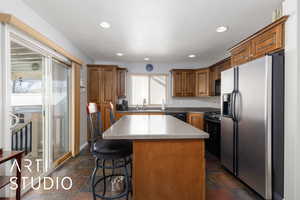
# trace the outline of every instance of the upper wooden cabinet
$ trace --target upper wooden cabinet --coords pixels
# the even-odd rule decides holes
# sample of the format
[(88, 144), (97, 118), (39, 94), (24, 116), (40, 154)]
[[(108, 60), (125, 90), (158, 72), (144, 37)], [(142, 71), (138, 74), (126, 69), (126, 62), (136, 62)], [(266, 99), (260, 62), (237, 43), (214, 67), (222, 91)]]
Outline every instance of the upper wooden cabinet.
[(172, 96), (177, 97), (191, 97), (195, 96), (195, 71), (193, 70), (187, 70), (177, 69), (171, 71), (172, 75), (172, 83), (173, 89)]
[(217, 81), (221, 81), (221, 72), (231, 68), (231, 58), (229, 57), (209, 67), (210, 71), (210, 94), (211, 96), (215, 96), (217, 95), (215, 89), (216, 91), (216, 83)]
[(251, 41), (251, 56), (253, 59), (261, 57), (267, 54), (267, 53), (282, 49), (283, 47), (284, 41), (283, 43), (284, 38), (283, 36), (284, 24), (280, 24), (256, 37)]
[(184, 82), (183, 80), (184, 85), (183, 90), (184, 88), (184, 96), (187, 97), (191, 97), (195, 96), (195, 72), (193, 71), (186, 71), (188, 72), (183, 72), (183, 74)]
[(118, 98), (125, 98), (126, 96), (127, 77), (127, 69), (125, 68), (118, 68), (117, 71), (117, 94)]
[(231, 51), (232, 56), (231, 61), (233, 66), (236, 66), (247, 62), (250, 61), (251, 47), (251, 42), (247, 42), (236, 48)]
[(256, 33), (241, 42), (233, 47), (229, 50), (232, 56), (232, 66), (236, 66), (261, 57), (266, 55), (280, 50), (284, 48), (284, 27), (285, 23), (289, 16), (284, 16)]
[(200, 69), (195, 72), (196, 76), (196, 96), (209, 96), (210, 94), (210, 69)]

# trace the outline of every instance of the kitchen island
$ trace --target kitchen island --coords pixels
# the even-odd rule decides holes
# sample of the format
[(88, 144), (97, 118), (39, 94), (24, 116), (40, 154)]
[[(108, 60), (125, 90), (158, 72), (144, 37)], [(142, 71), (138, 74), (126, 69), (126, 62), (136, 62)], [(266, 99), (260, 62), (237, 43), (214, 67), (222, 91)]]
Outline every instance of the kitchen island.
[(169, 115), (129, 115), (123, 117), (103, 133), (103, 139), (114, 140), (133, 140), (133, 200), (165, 200), (169, 199), (176, 200), (205, 200), (205, 145), (204, 140), (210, 136), (205, 132), (196, 128)]

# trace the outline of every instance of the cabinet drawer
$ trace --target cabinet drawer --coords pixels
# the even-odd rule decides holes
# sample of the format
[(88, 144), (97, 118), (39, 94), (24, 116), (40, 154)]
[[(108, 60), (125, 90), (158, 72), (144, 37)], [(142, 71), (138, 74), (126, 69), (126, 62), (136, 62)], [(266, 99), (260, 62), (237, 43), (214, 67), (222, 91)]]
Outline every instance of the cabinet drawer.
[(250, 60), (251, 43), (250, 42), (246, 42), (246, 43), (237, 48), (232, 51), (232, 56), (231, 58), (232, 66), (236, 66), (247, 62)]
[(252, 40), (252, 53), (251, 51), (253, 58), (258, 58), (263, 56), (273, 51), (283, 48), (283, 24), (279, 24), (279, 25), (256, 37)]

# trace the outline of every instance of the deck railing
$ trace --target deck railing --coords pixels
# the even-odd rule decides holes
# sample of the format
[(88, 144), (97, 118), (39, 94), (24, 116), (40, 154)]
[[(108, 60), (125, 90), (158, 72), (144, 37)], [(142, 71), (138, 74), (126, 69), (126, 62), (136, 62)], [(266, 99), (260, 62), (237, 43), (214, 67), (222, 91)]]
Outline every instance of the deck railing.
[(24, 151), (26, 155), (32, 151), (32, 120), (24, 125), (14, 130), (12, 130), (11, 141), (12, 142), (11, 149), (14, 151)]

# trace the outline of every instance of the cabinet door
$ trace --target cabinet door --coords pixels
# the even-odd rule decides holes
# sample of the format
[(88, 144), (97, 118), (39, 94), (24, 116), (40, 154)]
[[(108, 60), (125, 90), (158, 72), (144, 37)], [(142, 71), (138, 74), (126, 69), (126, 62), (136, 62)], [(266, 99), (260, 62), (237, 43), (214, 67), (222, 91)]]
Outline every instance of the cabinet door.
[(251, 50), (251, 42), (249, 41), (239, 47), (238, 47), (231, 52), (232, 54), (231, 60), (232, 64), (232, 66), (236, 66), (247, 62), (250, 60)]
[(118, 113), (118, 112), (115, 114), (116, 120), (118, 120), (122, 117), (128, 114), (124, 113)]
[(210, 74), (209, 69), (205, 69), (207, 70), (200, 70), (196, 72), (196, 95), (199, 96), (208, 96), (210, 95), (209, 90), (210, 86), (209, 84), (209, 80)]
[(215, 96), (215, 84), (216, 80), (220, 79), (220, 73), (219, 66), (215, 66), (211, 68), (210, 71), (210, 92), (212, 96)]
[(193, 71), (189, 71), (191, 72), (185, 72), (184, 77), (184, 96), (188, 97), (192, 97), (195, 96), (195, 72)]
[(114, 69), (103, 69), (101, 72), (101, 83), (100, 81), (101, 87), (101, 103), (105, 104), (109, 104), (111, 102), (114, 104), (116, 100), (116, 70)]
[(126, 84), (127, 80), (126, 82), (127, 76), (126, 78), (127, 72), (127, 70), (125, 69), (118, 69), (117, 72), (117, 94), (118, 98), (125, 98), (126, 96)]
[(98, 69), (89, 69), (89, 86), (88, 84), (89, 90), (88, 94), (89, 98), (89, 102), (93, 102), (99, 104), (100, 102), (100, 73)]
[(252, 41), (251, 46), (252, 44), (252, 55), (254, 59), (257, 58), (261, 57), (273, 51), (283, 48), (283, 24), (279, 24), (279, 25), (254, 38)]
[(104, 131), (109, 128), (111, 124), (110, 121), (110, 105), (108, 104), (101, 104), (101, 111), (102, 123), (103, 131)]
[(219, 71), (218, 78), (221, 79), (221, 72), (229, 69), (232, 67), (231, 64), (231, 59), (226, 60), (224, 63), (223, 62), (219, 69)]
[(182, 97), (183, 95), (183, 72), (182, 72), (174, 71), (176, 72), (172, 72), (172, 78), (173, 92), (173, 96), (178, 97)]
[(188, 116), (188, 123), (195, 127), (199, 129), (204, 130), (204, 115), (201, 113), (189, 113)]

